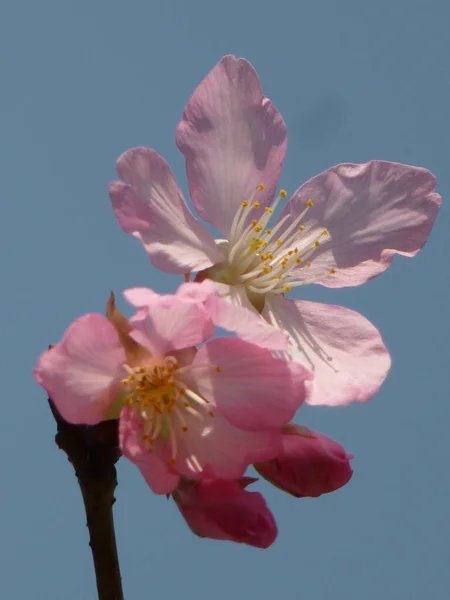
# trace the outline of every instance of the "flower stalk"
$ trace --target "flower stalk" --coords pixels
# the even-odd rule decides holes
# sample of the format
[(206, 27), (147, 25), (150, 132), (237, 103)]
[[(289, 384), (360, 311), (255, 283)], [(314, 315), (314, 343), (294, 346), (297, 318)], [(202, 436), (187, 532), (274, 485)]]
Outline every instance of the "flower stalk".
[(77, 425), (70, 424), (61, 417), (50, 398), (49, 403), (57, 425), (56, 443), (67, 455), (74, 468), (83, 498), (86, 515), (86, 522), (89, 532), (91, 549), (93, 558), (99, 600), (124, 600), (113, 517), (114, 491), (117, 484), (115, 464), (120, 456), (117, 440), (117, 421), (113, 420), (105, 421), (93, 426)]

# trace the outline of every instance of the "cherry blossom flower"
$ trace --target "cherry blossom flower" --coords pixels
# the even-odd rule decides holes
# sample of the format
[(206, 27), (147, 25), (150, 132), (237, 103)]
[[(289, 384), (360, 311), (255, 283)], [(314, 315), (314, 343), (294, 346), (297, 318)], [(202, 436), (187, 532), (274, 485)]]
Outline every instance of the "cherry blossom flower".
[(128, 322), (116, 308), (112, 298), (108, 305), (107, 318), (99, 314), (88, 314), (74, 322), (67, 330), (62, 341), (41, 355), (35, 373), (37, 380), (47, 391), (63, 418), (72, 423), (95, 424), (102, 420), (120, 416), (119, 439), (122, 453), (137, 465), (151, 488), (157, 494), (169, 493), (175, 489), (181, 477), (196, 478), (239, 479), (250, 463), (266, 460), (276, 455), (280, 448), (278, 429), (290, 420), (305, 398), (305, 381), (312, 376), (302, 366), (276, 359), (269, 350), (248, 341), (230, 337), (207, 340), (215, 333), (212, 320), (203, 306), (182, 295), (162, 295), (146, 290), (146, 308), (140, 308)]
[(290, 347), (283, 352), (286, 358), (303, 364), (315, 373), (314, 382), (308, 384), (308, 403), (337, 405), (367, 400), (377, 392), (390, 367), (390, 358), (377, 329), (360, 314), (342, 307), (288, 299), (284, 295), (311, 282), (328, 287), (357, 286), (382, 273), (391, 263), (394, 255), (414, 256), (426, 242), (440, 205), (440, 196), (434, 192), (436, 181), (430, 172), (422, 168), (378, 160), (362, 164), (339, 164), (312, 178), (294, 192), (276, 221), (274, 215), (288, 196), (284, 190), (276, 191), (287, 144), (286, 128), (283, 119), (270, 100), (264, 96), (255, 69), (245, 60), (226, 55), (199, 85), (188, 102), (176, 132), (176, 144), (185, 157), (190, 195), (195, 208), (203, 219), (220, 231), (223, 237), (215, 240), (206, 226), (193, 216), (167, 163), (152, 149), (140, 147), (128, 150), (116, 162), (120, 181), (111, 183), (109, 190), (115, 214), (123, 230), (139, 239), (156, 267), (170, 273), (184, 274), (198, 271), (197, 281), (207, 277), (228, 286), (228, 299), (237, 305), (254, 307), (266, 320), (290, 335)]
[(243, 543), (260, 548), (267, 548), (275, 541), (277, 534), (277, 527), (272, 514), (268, 508), (262, 495), (257, 492), (249, 492), (245, 488), (256, 479), (244, 477), (237, 481), (219, 480), (210, 480), (198, 481), (182, 479), (179, 485), (172, 495), (181, 513), (192, 531), (200, 537)]
[(255, 465), (255, 468), (260, 475), (281, 489), (297, 497), (316, 497), (337, 490), (349, 481), (353, 473), (350, 463), (352, 455), (347, 453), (340, 444), (320, 433), (312, 431), (302, 426), (291, 423), (282, 428), (282, 451), (273, 459)]

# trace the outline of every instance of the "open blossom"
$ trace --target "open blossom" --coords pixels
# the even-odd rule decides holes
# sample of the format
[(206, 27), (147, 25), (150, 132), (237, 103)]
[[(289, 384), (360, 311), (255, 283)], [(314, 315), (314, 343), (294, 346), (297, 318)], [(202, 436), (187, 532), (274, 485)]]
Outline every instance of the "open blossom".
[(282, 448), (275, 458), (255, 465), (255, 468), (260, 475), (281, 489), (297, 497), (316, 497), (337, 490), (349, 481), (353, 473), (350, 463), (352, 456), (346, 452), (340, 444), (320, 433), (312, 431), (304, 427), (292, 423), (282, 427)]
[(390, 367), (390, 358), (377, 329), (360, 314), (342, 307), (287, 299), (285, 295), (306, 284), (315, 283), (329, 287), (357, 286), (381, 273), (389, 266), (395, 254), (414, 256), (425, 244), (440, 205), (440, 196), (434, 192), (436, 181), (430, 172), (422, 168), (381, 161), (335, 166), (311, 179), (294, 192), (277, 219), (275, 213), (285, 201), (286, 191), (275, 192), (288, 141), (284, 121), (269, 99), (263, 96), (256, 72), (247, 61), (226, 55), (212, 70), (197, 88), (186, 106), (176, 134), (177, 145), (184, 155), (191, 199), (200, 216), (222, 233), (223, 238), (215, 241), (206, 226), (193, 216), (166, 162), (153, 149), (133, 148), (118, 158), (117, 169), (121, 181), (112, 182), (109, 189), (115, 214), (123, 229), (140, 240), (155, 266), (170, 273), (198, 272), (197, 281), (207, 277), (228, 286), (228, 300), (242, 306), (253, 306), (266, 320), (290, 335), (290, 346), (283, 355), (315, 372), (314, 381), (308, 384), (309, 403), (336, 405), (367, 400), (378, 390)]
[(108, 308), (109, 319), (99, 314), (89, 314), (77, 320), (69, 327), (60, 343), (41, 355), (35, 373), (38, 382), (46, 389), (62, 416), (71, 423), (95, 424), (104, 419), (119, 416), (119, 440), (122, 453), (136, 464), (155, 494), (169, 493), (175, 489), (181, 477), (232, 479), (240, 478), (249, 464), (274, 457), (279, 450), (278, 428), (290, 420), (305, 398), (305, 380), (311, 376), (303, 367), (274, 358), (269, 350), (243, 340), (229, 337), (210, 340), (197, 348), (215, 332), (212, 320), (202, 306), (181, 295), (159, 295), (147, 289), (146, 304), (128, 322), (111, 301)]
[(181, 480), (180, 484), (172, 495), (182, 515), (193, 532), (200, 537), (242, 543), (261, 548), (266, 548), (273, 543), (277, 535), (277, 529), (275, 521), (262, 495), (257, 492), (249, 492), (245, 488), (255, 480), (244, 476), (239, 481), (211, 480), (198, 481), (188, 480)]

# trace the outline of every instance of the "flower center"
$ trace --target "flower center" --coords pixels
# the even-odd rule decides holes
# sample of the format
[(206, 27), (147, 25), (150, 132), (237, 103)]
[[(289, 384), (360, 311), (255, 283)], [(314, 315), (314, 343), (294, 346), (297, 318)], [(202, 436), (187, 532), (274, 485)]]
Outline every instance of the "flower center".
[(242, 202), (236, 213), (231, 226), (228, 244), (225, 249), (226, 258), (225, 262), (212, 268), (210, 276), (217, 281), (234, 285), (244, 284), (250, 294), (287, 293), (294, 287), (316, 282), (336, 272), (334, 268), (328, 270), (324, 275), (311, 279), (304, 279), (305, 270), (309, 268), (314, 254), (325, 240), (329, 238), (329, 232), (324, 228), (318, 236), (301, 243), (301, 235), (306, 229), (301, 223), (307, 213), (315, 204), (311, 199), (307, 201), (303, 211), (295, 218), (288, 213), (270, 228), (269, 223), (281, 199), (287, 196), (286, 190), (281, 190), (271, 205), (263, 209), (255, 198), (258, 192), (264, 189), (264, 185), (259, 185), (249, 199)]
[(183, 375), (190, 370), (197, 368), (211, 367), (220, 372), (220, 367), (213, 365), (191, 365), (180, 367), (175, 357), (168, 356), (156, 363), (153, 361), (133, 368), (125, 363), (124, 368), (128, 375), (121, 382), (125, 389), (125, 403), (131, 406), (142, 419), (143, 427), (141, 439), (145, 448), (151, 453), (155, 441), (159, 438), (169, 442), (171, 447), (171, 463), (176, 463), (177, 447), (177, 437), (182, 433), (186, 433), (189, 429), (187, 422), (191, 416), (201, 421), (214, 416), (208, 401), (189, 388), (183, 380)]

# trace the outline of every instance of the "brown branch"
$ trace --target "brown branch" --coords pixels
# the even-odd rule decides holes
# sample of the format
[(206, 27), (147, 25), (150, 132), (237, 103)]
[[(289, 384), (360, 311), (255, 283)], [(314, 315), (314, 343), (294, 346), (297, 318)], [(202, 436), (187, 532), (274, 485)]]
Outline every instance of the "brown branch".
[(124, 600), (116, 542), (113, 517), (114, 491), (117, 484), (115, 464), (120, 457), (117, 438), (117, 421), (113, 420), (102, 422), (95, 426), (73, 425), (66, 422), (58, 413), (51, 399), (48, 400), (57, 425), (57, 432), (55, 440), (60, 449), (64, 450), (73, 466), (79, 483), (84, 502), (96, 577), (99, 600)]

